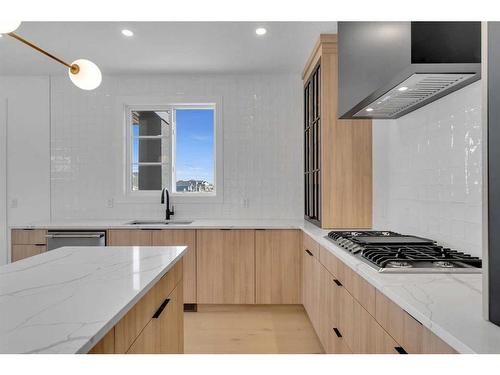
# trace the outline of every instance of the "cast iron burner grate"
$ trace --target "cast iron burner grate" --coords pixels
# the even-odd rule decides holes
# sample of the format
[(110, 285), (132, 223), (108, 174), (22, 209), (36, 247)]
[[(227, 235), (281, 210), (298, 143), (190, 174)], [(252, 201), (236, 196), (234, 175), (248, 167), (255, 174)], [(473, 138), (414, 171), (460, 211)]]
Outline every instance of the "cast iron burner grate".
[(398, 245), (383, 246), (379, 245), (376, 246), (368, 245), (362, 250), (361, 256), (380, 267), (384, 267), (391, 266), (390, 262), (400, 262), (404, 261), (411, 264), (425, 262), (431, 263), (436, 267), (443, 267), (447, 268), (456, 267), (467, 265), (480, 268), (483, 265), (481, 259), (459, 251), (453, 250), (436, 245), (408, 245), (404, 246)]

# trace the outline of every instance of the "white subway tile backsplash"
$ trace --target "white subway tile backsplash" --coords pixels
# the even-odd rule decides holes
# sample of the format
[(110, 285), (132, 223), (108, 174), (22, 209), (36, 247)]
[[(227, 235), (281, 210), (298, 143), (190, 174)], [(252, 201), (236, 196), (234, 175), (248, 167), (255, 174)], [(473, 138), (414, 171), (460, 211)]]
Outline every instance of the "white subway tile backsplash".
[(481, 83), (477, 82), (396, 120), (377, 120), (373, 121), (374, 217), (374, 227), (388, 229), (432, 238), (449, 246), (481, 256), (482, 198), (481, 141)]
[[(105, 76), (101, 87), (90, 93), (75, 89), (66, 77), (52, 77), (51, 161), (52, 219), (119, 218), (163, 217), (164, 209), (159, 203), (142, 203), (126, 202), (115, 197), (124, 161), (120, 152), (122, 141), (122, 123), (116, 119), (114, 108), (116, 97), (149, 95), (166, 97), (203, 96), (222, 97), (224, 153), (224, 195), (222, 203), (184, 204), (175, 203), (176, 218), (281, 218), (302, 219), (302, 115), (302, 87), (299, 75), (272, 75), (166, 76)], [(108, 207), (108, 199), (114, 199), (113, 207)]]

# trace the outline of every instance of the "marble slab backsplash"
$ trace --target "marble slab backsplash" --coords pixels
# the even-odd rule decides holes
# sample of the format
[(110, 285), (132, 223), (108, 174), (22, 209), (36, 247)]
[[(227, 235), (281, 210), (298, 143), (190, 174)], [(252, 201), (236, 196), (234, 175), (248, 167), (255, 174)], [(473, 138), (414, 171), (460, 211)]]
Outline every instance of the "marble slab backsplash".
[(481, 256), (482, 207), (482, 171), (481, 82), (477, 82), (396, 120), (377, 120), (373, 121), (374, 221), (374, 228), (381, 228), (428, 237), (459, 250), (465, 251), (477, 256)]

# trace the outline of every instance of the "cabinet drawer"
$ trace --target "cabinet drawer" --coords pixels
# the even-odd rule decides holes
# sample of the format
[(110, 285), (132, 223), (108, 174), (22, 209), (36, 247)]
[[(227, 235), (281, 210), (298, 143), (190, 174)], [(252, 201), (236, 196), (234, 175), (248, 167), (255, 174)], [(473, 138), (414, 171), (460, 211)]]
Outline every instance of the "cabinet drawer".
[(319, 259), (322, 264), (334, 277), (338, 278), (339, 276), (339, 267), (343, 266), (342, 262), (334, 255), (328, 250), (321, 246), (320, 247), (320, 255)]
[(182, 279), (183, 277), (183, 259), (180, 259), (168, 273), (164, 275), (161, 279), (156, 285), (157, 290), (156, 303), (159, 306), (171, 293)]
[(155, 313), (163, 302), (174, 289), (177, 284), (182, 280), (182, 261), (179, 261), (168, 273), (164, 275), (146, 295), (142, 297), (140, 301), (115, 325), (115, 350), (117, 354), (126, 353), (132, 344), (150, 321)]
[(140, 301), (135, 304), (132, 308), (115, 326), (115, 352), (118, 354), (126, 353), (129, 348), (149, 322), (159, 306), (158, 302), (158, 282)]
[(340, 260), (333, 254), (323, 247), (320, 247), (320, 261), (331, 274), (343, 284), (343, 285), (349, 292), (370, 314), (375, 315), (375, 309), (376, 289), (368, 282)]
[(160, 335), (158, 334), (160, 322), (156, 319), (151, 319), (145, 327), (126, 352), (126, 354), (160, 354)]
[(408, 353), (417, 354), (421, 353), (426, 354), (452, 354), (457, 352), (435, 335), (409, 314), (377, 290), (376, 299), (376, 319), (380, 324)]
[(12, 245), (12, 249), (11, 260), (13, 262), (29, 257), (40, 254), (46, 251), (47, 247), (44, 245)]
[(306, 250), (310, 251), (313, 255), (315, 257), (319, 260), (319, 244), (306, 234), (304, 232), (303, 237), (303, 244), (304, 250)]
[(107, 238), (108, 246), (152, 246), (152, 231), (148, 230), (136, 229), (127, 230), (118, 229), (114, 230), (108, 230)]
[(19, 230), (15, 229), (17, 230), (12, 230), (11, 235), (11, 243), (14, 245), (22, 245), (33, 244), (31, 245), (40, 244), (46, 244), (46, 237), (47, 230)]

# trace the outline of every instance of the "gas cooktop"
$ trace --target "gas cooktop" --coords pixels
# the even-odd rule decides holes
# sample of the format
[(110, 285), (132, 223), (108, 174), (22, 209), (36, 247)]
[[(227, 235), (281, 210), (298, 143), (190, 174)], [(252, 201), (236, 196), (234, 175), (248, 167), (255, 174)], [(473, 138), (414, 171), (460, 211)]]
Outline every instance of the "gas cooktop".
[(405, 273), (481, 273), (482, 262), (480, 258), (439, 245), (433, 240), (416, 236), (404, 235), (390, 231), (333, 231), (328, 234), (328, 238), (339, 246), (361, 259), (380, 272)]

